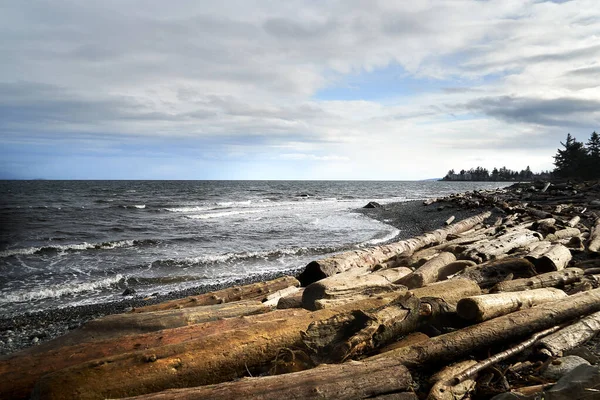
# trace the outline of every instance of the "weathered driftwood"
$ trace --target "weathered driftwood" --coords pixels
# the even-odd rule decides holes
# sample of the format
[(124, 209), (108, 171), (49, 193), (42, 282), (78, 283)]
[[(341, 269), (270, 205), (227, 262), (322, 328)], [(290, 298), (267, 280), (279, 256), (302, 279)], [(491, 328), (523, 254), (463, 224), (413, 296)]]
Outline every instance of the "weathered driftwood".
[(413, 332), (407, 335), (401, 339), (397, 341), (383, 347), (378, 350), (382, 353), (392, 350), (413, 345), (419, 343), (429, 340), (429, 336), (421, 332)]
[(476, 376), (474, 376), (470, 379), (466, 379), (458, 384), (454, 384), (452, 380), (457, 374), (478, 363), (474, 360), (465, 360), (448, 366), (432, 376), (430, 382), (434, 383), (428, 395), (427, 400), (449, 400), (462, 399), (475, 388), (476, 382), (475, 380)]
[(584, 275), (584, 270), (577, 268), (567, 268), (560, 271), (546, 273), (537, 275), (530, 278), (515, 279), (515, 280), (501, 282), (495, 285), (491, 290), (491, 292), (512, 292), (549, 287), (563, 287), (568, 284), (576, 282)]
[(588, 251), (596, 253), (600, 253), (600, 218), (598, 218), (595, 223), (595, 224), (590, 233), (589, 243), (588, 246)]
[(508, 292), (492, 294), (479, 295), (465, 298), (459, 301), (457, 305), (457, 312), (460, 317), (468, 320), (483, 321), (513, 312), (521, 309), (530, 308), (545, 303), (557, 300), (567, 296), (562, 290), (554, 288), (542, 288), (518, 292)]
[(488, 218), (491, 214), (489, 211), (458, 222), (450, 226), (443, 228), (409, 239), (373, 248), (353, 251), (344, 253), (320, 260), (309, 263), (303, 272), (298, 277), (303, 287), (307, 285), (329, 276), (354, 268), (364, 266), (373, 266), (401, 253), (414, 251), (429, 245), (436, 243), (441, 243), (450, 234), (455, 234), (469, 230), (474, 226)]
[(537, 275), (534, 266), (530, 261), (523, 258), (508, 257), (503, 259), (491, 261), (472, 267), (466, 268), (456, 277), (470, 279), (477, 283), (480, 287), (485, 288), (491, 287), (500, 282), (514, 277), (519, 278), (528, 278)]
[(139, 313), (114, 314), (93, 320), (88, 322), (80, 328), (82, 334), (88, 335), (96, 340), (120, 336), (129, 335), (180, 327), (225, 318), (262, 313), (269, 311), (273, 308), (255, 300), (243, 301), (189, 308)]
[[(275, 376), (269, 376), (254, 378), (246, 378), (237, 381), (205, 386), (182, 389), (174, 389), (158, 393), (129, 398), (129, 400), (139, 399), (152, 400), (180, 400), (203, 399), (225, 400), (236, 399), (252, 399), (275, 400), (288, 399), (309, 400), (317, 398), (326, 399), (366, 399), (381, 398), (377, 395), (386, 395), (407, 392), (411, 389), (412, 377), (406, 367), (384, 361), (377, 363), (367, 363), (356, 361), (351, 361), (347, 363), (336, 365), (325, 365), (309, 370)], [(414, 399), (412, 393), (408, 393), (407, 399)]]
[(265, 301), (262, 303), (266, 306), (273, 307), (277, 306), (279, 300), (287, 296), (297, 293), (300, 289), (296, 286), (291, 286), (289, 287), (270, 294), (266, 296)]
[(401, 284), (407, 286), (409, 289), (421, 287), (429, 283), (433, 283), (439, 280), (440, 275), (445, 276), (458, 272), (455, 268), (450, 271), (446, 270), (446, 266), (456, 260), (454, 254), (447, 252), (442, 252), (424, 264), (413, 272), (399, 279), (395, 283)]
[(577, 225), (580, 221), (580, 217), (579, 216), (575, 216), (573, 217), (565, 224), (569, 227), (576, 227)]
[(420, 298), (429, 297), (440, 298), (449, 304), (456, 305), (461, 298), (472, 296), (481, 294), (481, 289), (473, 280), (456, 278), (449, 280), (435, 283), (419, 288), (413, 289), (409, 292)]
[(455, 216), (454, 215), (450, 217), (445, 221), (445, 225), (449, 225), (455, 220)]
[(371, 352), (389, 343), (400, 336), (416, 330), (420, 317), (419, 309), (420, 301), (414, 295), (402, 295), (395, 300), (383, 306), (369, 310), (354, 310), (345, 314), (338, 314), (331, 318), (312, 323), (302, 335), (305, 345), (314, 352), (314, 358), (320, 362), (339, 362), (358, 355)]
[(495, 258), (500, 255), (504, 254), (515, 248), (524, 246), (530, 243), (541, 240), (541, 234), (525, 229), (520, 229), (518, 230), (509, 232), (496, 238), (486, 240), (478, 242), (473, 245), (468, 247), (463, 253), (463, 258), (471, 259), (478, 262), (490, 260)]
[(299, 288), (298, 292), (280, 298), (277, 304), (277, 309), (302, 308), (302, 297), (304, 288)]
[(382, 293), (395, 292), (399, 294), (406, 291), (406, 287), (393, 283), (402, 277), (412, 272), (409, 268), (404, 267), (384, 269), (371, 273), (369, 267), (362, 267), (353, 269), (321, 280), (308, 285), (305, 289), (302, 296), (302, 306), (307, 309), (312, 310), (329, 307), (350, 302), (369, 297), (376, 294)]
[(586, 342), (600, 332), (600, 312), (596, 312), (570, 325), (565, 327), (559, 331), (540, 340), (537, 346), (539, 351), (550, 356), (561, 356), (564, 351), (574, 348)]
[(571, 228), (569, 227), (555, 232), (547, 235), (544, 240), (552, 241), (556, 241), (573, 237), (578, 236), (581, 234), (580, 230), (576, 228)]
[(478, 349), (484, 348), (494, 344), (517, 339), (529, 334), (540, 331), (571, 320), (580, 316), (600, 311), (600, 289), (595, 289), (532, 308), (519, 311), (474, 325), (460, 330), (438, 336), (419, 344), (394, 350), (371, 357), (369, 360), (378, 361), (384, 359), (391, 360), (409, 367), (420, 367), (434, 363), (446, 362), (467, 355)]
[(385, 304), (387, 300), (373, 298), (365, 301), (331, 310), (321, 310), (314, 312), (301, 309), (277, 310), (265, 314), (233, 319), (242, 325), (238, 328), (231, 326), (226, 330), (207, 335), (194, 336), (185, 341), (98, 359), (93, 361), (81, 363), (43, 376), (36, 385), (36, 399), (95, 399), (114, 398), (146, 394), (171, 388), (203, 385), (221, 382), (257, 373), (267, 363), (274, 359), (281, 348), (290, 348), (302, 345), (301, 331), (306, 330), (310, 323), (358, 308), (371, 309)]
[(269, 281), (256, 283), (240, 286), (236, 286), (221, 290), (175, 300), (165, 302), (153, 305), (136, 308), (132, 312), (142, 312), (166, 310), (200, 306), (218, 304), (242, 300), (264, 300), (268, 294), (284, 289), (290, 286), (299, 286), (298, 280), (291, 276), (285, 276)]
[(527, 259), (533, 263), (537, 272), (541, 273), (561, 270), (564, 269), (572, 258), (572, 255), (569, 249), (561, 244), (551, 244), (548, 246), (539, 246), (537, 247), (525, 257)]

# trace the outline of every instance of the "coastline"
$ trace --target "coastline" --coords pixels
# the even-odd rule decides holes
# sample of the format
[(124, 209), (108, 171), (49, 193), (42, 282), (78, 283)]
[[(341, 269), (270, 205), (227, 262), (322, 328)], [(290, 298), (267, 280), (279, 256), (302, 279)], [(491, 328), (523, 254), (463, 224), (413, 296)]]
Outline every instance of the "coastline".
[[(286, 275), (297, 275), (305, 268), (304, 266), (283, 272), (259, 274), (239, 279), (229, 284), (199, 286), (144, 298), (137, 295), (129, 296), (111, 302), (53, 309), (0, 318), (0, 356), (5, 356), (42, 343), (63, 335), (89, 321), (103, 316), (125, 312), (133, 308), (196, 295), (237, 285), (243, 285), (273, 279)], [(359, 208), (354, 211), (392, 226), (400, 231), (390, 242), (409, 238), (441, 227), (448, 218), (454, 215), (457, 220), (473, 216), (483, 208), (464, 209), (449, 203), (442, 206), (424, 207), (422, 200), (410, 200), (412, 201), (388, 203), (376, 208)]]

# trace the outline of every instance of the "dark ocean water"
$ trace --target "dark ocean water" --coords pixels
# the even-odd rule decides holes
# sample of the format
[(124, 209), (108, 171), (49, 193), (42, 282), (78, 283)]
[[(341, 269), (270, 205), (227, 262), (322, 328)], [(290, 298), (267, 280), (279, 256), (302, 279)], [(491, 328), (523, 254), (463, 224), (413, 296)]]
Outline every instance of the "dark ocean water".
[(439, 196), (456, 192), (502, 186), (497, 183), (439, 182), (245, 181), (0, 181), (0, 316), (64, 306), (108, 302), (119, 298), (126, 287), (134, 288), (139, 295), (231, 282), (244, 277), (266, 275), (285, 271), (296, 272), (310, 261), (340, 251), (388, 241), (400, 233), (394, 227), (372, 219), (354, 211), (371, 200), (385, 203)]

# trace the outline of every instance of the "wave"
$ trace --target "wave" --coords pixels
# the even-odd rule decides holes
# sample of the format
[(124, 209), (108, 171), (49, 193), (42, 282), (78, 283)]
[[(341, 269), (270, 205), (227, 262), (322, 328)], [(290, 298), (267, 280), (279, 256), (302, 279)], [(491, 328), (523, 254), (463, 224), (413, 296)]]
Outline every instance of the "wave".
[(85, 242), (77, 244), (59, 245), (36, 247), (9, 249), (0, 252), (0, 258), (5, 258), (13, 256), (39, 254), (59, 253), (89, 250), (109, 250), (118, 248), (139, 246), (148, 245), (153, 245), (157, 243), (157, 241), (152, 239), (145, 239), (143, 240), (129, 240), (111, 241), (99, 243), (89, 243)]
[(400, 234), (400, 230), (396, 229), (395, 229), (383, 237), (379, 238), (375, 238), (361, 243), (357, 246), (360, 247), (374, 245), (375, 245), (387, 242), (395, 238)]
[(24, 302), (69, 296), (85, 292), (97, 292), (104, 289), (115, 288), (120, 288), (125, 281), (124, 277), (120, 274), (93, 282), (86, 282), (68, 283), (41, 288), (37, 288), (33, 291), (26, 291), (6, 294), (0, 298), (0, 303), (11, 303)]
[(225, 217), (236, 215), (260, 213), (264, 211), (260, 210), (241, 210), (239, 211), (231, 211), (205, 214), (191, 215), (186, 216), (187, 218), (194, 219), (209, 219)]

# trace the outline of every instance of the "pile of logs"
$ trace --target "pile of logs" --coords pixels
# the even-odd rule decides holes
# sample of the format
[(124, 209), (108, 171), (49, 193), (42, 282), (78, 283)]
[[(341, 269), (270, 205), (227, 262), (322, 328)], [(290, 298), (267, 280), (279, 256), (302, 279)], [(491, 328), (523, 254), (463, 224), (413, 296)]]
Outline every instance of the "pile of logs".
[(129, 313), (103, 317), (50, 342), (0, 359), (0, 398), (71, 399), (140, 398), (148, 399), (317, 398), (356, 399), (440, 399), (487, 398), (508, 391), (516, 397), (564, 391), (560, 377), (545, 373), (572, 353), (595, 358), (583, 345), (600, 331), (600, 220), (595, 213), (600, 209), (600, 184), (532, 186), (463, 194), (427, 201), (425, 207), (480, 207), (482, 213), (414, 238), (367, 249), (362, 249), (311, 262), (299, 276), (232, 288), (136, 309)]

